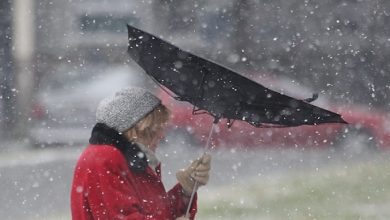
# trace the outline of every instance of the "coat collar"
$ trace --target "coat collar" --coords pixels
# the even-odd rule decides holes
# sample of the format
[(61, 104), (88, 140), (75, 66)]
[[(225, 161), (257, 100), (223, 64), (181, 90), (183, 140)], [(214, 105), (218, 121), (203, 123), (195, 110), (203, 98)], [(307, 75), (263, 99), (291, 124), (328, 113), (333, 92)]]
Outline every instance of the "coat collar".
[(113, 129), (102, 123), (98, 123), (93, 127), (91, 136), (88, 143), (95, 145), (109, 145), (113, 146), (119, 150), (125, 157), (129, 167), (132, 171), (137, 172), (144, 172), (148, 166), (147, 157), (145, 154), (137, 144), (133, 142), (129, 142), (127, 139), (114, 129)]
[(148, 165), (154, 170), (156, 170), (156, 168), (160, 163), (160, 162), (157, 157), (155, 153), (144, 145), (139, 143), (136, 144), (140, 147), (140, 149), (146, 154)]

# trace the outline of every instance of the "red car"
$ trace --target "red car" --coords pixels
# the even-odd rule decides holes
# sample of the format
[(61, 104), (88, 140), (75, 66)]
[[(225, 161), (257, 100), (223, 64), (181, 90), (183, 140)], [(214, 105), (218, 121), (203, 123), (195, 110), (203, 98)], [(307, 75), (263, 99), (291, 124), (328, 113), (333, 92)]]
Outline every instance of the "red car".
[[(282, 128), (257, 128), (252, 126), (246, 122), (240, 121), (235, 121), (232, 127), (228, 128), (226, 124), (226, 120), (221, 120), (217, 126), (212, 136), (212, 143), (216, 148), (225, 147), (229, 148), (240, 147), (248, 148), (271, 147), (321, 148), (328, 147), (336, 147), (353, 150), (359, 152), (366, 148), (369, 149), (382, 149), (390, 147), (390, 117), (389, 113), (380, 112), (379, 110), (369, 109), (363, 106), (353, 105), (344, 106), (332, 104), (320, 95), (319, 99), (313, 102), (313, 104), (336, 112), (342, 115), (349, 124), (323, 124), (315, 126), (309, 126), (305, 125), (296, 127)], [(192, 115), (192, 105), (186, 102), (178, 102), (162, 91), (159, 94), (164, 103), (170, 108), (173, 113), (173, 117), (171, 121), (173, 129), (183, 131), (191, 135), (194, 140), (200, 144), (205, 144), (208, 135), (214, 118), (206, 114), (200, 115)], [(278, 92), (297, 98), (304, 98), (311, 97), (312, 93), (307, 89), (301, 86), (296, 82), (286, 79), (273, 80), (262, 76), (258, 81), (263, 85)]]

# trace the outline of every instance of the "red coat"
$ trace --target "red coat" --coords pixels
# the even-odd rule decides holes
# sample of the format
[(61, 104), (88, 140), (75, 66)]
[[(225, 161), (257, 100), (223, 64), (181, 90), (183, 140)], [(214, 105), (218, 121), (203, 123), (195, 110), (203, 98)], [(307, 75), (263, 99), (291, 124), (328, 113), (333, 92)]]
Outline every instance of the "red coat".
[[(89, 220), (93, 219), (106, 220), (114, 220), (118, 219), (133, 220), (149, 219), (152, 220), (173, 220), (185, 214), (186, 206), (182, 198), (181, 187), (178, 183), (167, 193), (161, 180), (161, 175), (160, 166), (156, 169), (156, 173), (149, 167), (143, 172), (137, 173), (131, 170), (128, 166), (125, 158), (120, 151), (112, 146), (106, 145), (89, 145), (82, 154), (79, 159), (75, 168), (74, 177), (71, 192), (71, 207), (73, 220)], [(196, 197), (191, 208), (191, 219), (194, 218), (196, 211)]]

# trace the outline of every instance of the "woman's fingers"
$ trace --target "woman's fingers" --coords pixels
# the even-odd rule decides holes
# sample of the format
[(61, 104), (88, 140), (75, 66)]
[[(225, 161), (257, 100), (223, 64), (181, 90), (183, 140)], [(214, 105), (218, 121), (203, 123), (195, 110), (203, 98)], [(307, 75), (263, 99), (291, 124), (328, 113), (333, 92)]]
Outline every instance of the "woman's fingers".
[(191, 176), (193, 180), (198, 182), (199, 185), (205, 185), (208, 183), (209, 177), (209, 172), (211, 168), (211, 156), (207, 154), (204, 154), (204, 155), (193, 162), (190, 167), (192, 171)]
[(202, 164), (210, 164), (211, 160), (211, 155), (208, 154), (204, 154), (201, 158)]
[(193, 177), (194, 180), (198, 182), (199, 185), (206, 185), (208, 182), (209, 178), (208, 174), (207, 176), (197, 176)]

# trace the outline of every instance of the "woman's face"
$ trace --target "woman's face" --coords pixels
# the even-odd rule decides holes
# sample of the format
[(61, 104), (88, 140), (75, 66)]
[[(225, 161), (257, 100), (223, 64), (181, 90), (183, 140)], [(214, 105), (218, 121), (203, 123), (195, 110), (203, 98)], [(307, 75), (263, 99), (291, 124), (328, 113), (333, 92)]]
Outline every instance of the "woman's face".
[(164, 139), (165, 137), (165, 129), (166, 125), (164, 124), (156, 126), (156, 135), (153, 137), (149, 146), (150, 150), (153, 150), (151, 151), (155, 152), (160, 141)]
[(130, 130), (125, 133), (126, 138), (130, 141), (133, 141), (138, 142), (144, 145), (154, 152), (155, 152), (160, 141), (164, 139), (165, 137), (165, 132), (166, 126), (167, 125), (164, 124), (160, 125), (156, 125), (151, 129), (153, 130), (148, 132), (147, 136), (143, 137), (137, 137), (137, 135), (133, 132), (135, 131)]

